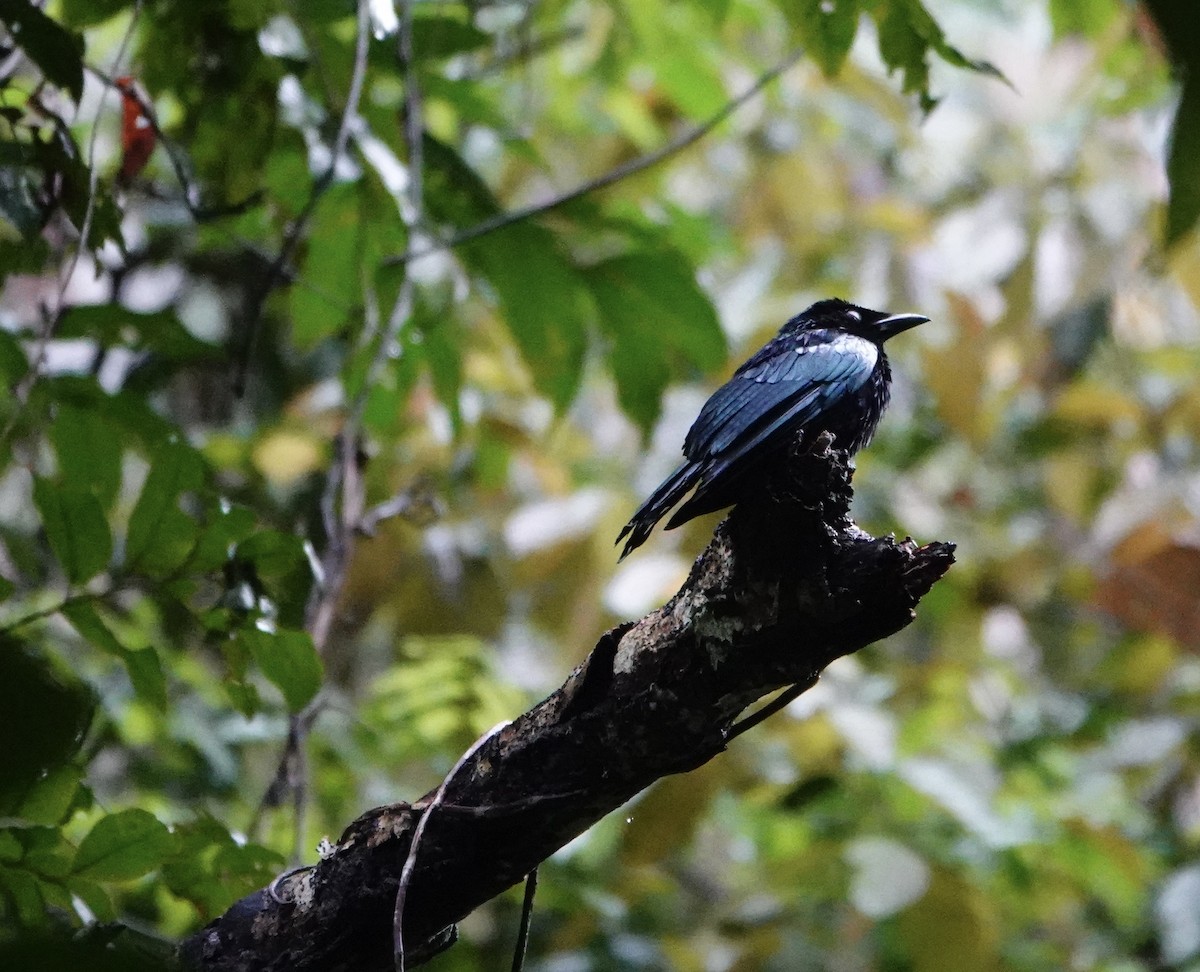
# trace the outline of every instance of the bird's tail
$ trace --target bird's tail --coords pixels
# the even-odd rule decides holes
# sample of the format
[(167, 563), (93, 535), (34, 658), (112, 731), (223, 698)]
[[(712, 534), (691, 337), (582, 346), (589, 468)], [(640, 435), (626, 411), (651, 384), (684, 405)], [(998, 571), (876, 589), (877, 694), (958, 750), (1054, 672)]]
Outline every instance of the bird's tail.
[(700, 475), (700, 466), (690, 462), (681, 466), (659, 486), (634, 514), (621, 531), (615, 542), (620, 543), (628, 534), (628, 538), (619, 559), (623, 559), (644, 542), (657, 522), (694, 486)]

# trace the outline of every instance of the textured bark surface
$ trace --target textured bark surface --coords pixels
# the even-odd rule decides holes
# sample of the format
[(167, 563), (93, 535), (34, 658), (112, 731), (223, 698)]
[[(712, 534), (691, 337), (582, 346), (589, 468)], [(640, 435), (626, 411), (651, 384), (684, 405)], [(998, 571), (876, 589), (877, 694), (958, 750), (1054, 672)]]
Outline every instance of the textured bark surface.
[[(452, 942), (453, 923), (523, 878), (535, 865), (655, 780), (700, 766), (724, 750), (729, 729), (747, 706), (775, 689), (795, 684), (812, 685), (826, 664), (907, 626), (918, 601), (953, 563), (953, 546), (870, 537), (849, 519), (850, 475), (845, 458), (821, 445), (811, 453), (792, 456), (784, 481), (764, 486), (760, 501), (742, 502), (720, 526), (679, 592), (662, 609), (606, 633), (561, 688), (486, 741), (454, 776), (426, 826), (405, 904), (404, 938), (409, 968), (421, 963)], [(203, 970), (392, 970), (392, 920), (397, 888), (414, 830), (432, 794), (413, 804), (398, 803), (369, 811), (347, 826), (331, 856), (241, 901), (180, 947), (185, 963)]]

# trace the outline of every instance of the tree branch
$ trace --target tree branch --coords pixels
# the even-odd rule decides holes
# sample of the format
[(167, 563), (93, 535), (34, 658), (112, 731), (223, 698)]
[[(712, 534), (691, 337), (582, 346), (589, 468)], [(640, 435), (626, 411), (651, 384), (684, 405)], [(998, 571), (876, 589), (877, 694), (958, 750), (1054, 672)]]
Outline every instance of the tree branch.
[[(410, 969), (453, 942), (455, 922), (492, 897), (521, 881), (538, 863), (661, 776), (695, 769), (724, 750), (740, 712), (767, 693), (796, 684), (811, 685), (829, 662), (899, 630), (912, 621), (916, 603), (953, 563), (953, 545), (872, 538), (857, 528), (848, 515), (852, 492), (846, 459), (822, 441), (813, 451), (793, 455), (785, 473), (763, 487), (763, 496), (747, 498), (726, 518), (680, 590), (662, 609), (605, 633), (588, 658), (554, 694), (484, 741), (445, 785), (439, 810), (429, 819), (408, 890), (403, 926)], [(184, 962), (199, 970), (364, 970), (391, 970), (393, 905), (414, 832), (431, 808), (431, 793), (419, 801), (374, 808), (349, 825), (331, 853), (314, 866), (284, 878), (275, 897), (262, 890), (246, 898), (180, 947)]]
[(801, 59), (803, 51), (795, 51), (762, 75), (745, 91), (727, 103), (706, 121), (689, 129), (659, 149), (616, 166), (608, 172), (545, 201), (500, 214), (460, 231), (445, 239), (387, 258), (382, 262), (387, 266), (406, 264), (426, 255), (447, 250), (557, 208), (651, 168), (689, 147), (707, 135), (778, 77)]

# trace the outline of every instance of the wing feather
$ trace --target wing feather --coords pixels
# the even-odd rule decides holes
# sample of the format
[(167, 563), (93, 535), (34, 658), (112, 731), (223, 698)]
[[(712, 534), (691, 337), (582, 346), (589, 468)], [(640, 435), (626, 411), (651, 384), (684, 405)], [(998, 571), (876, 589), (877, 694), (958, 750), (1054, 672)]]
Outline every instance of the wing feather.
[(684, 453), (692, 461), (714, 458), (725, 459), (728, 449), (741, 454), (751, 443), (760, 444), (771, 437), (761, 433), (768, 426), (774, 434), (784, 428), (808, 423), (821, 414), (833, 396), (856, 391), (868, 380), (878, 360), (878, 351), (869, 340), (839, 333), (817, 332), (828, 336), (826, 340), (797, 347), (790, 352), (776, 347), (772, 355), (756, 355), (708, 400), (685, 440)]

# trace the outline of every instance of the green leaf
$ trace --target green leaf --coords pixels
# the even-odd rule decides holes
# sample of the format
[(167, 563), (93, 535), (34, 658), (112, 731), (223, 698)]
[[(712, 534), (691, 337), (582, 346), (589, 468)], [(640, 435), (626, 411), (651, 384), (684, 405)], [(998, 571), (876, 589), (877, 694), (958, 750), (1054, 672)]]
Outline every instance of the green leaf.
[(158, 653), (152, 646), (139, 649), (129, 649), (123, 659), (135, 692), (141, 698), (161, 712), (167, 712), (166, 681)]
[(188, 362), (214, 359), (222, 354), (221, 348), (197, 338), (183, 326), (174, 312), (167, 310), (150, 313), (136, 313), (116, 304), (97, 304), (70, 308), (64, 315), (57, 332), (60, 338), (77, 338), (93, 340), (106, 347), (127, 347), (133, 350), (153, 352), (173, 361)]
[[(533, 376), (535, 387), (561, 409), (572, 400), (580, 382), (585, 348), (585, 324), (593, 312), (588, 291), (567, 253), (553, 234), (532, 222), (519, 222), (462, 246), (460, 253), (476, 275), (483, 278), (497, 298), (505, 320)], [(431, 137), (425, 138), (427, 199), (433, 218), (459, 225), (471, 225), (500, 213), (500, 207), (479, 175), (450, 147)]]
[(726, 345), (715, 310), (706, 294), (698, 287), (692, 268), (676, 253), (643, 251), (609, 259), (591, 268), (586, 276), (599, 311), (601, 327), (611, 338), (610, 356), (622, 408), (647, 432), (659, 415), (662, 394), (671, 379), (688, 375), (686, 366), (703, 371), (714, 369), (725, 361)]
[(36, 240), (45, 222), (45, 214), (38, 202), (39, 174), (25, 163), (24, 151), (10, 151), (17, 147), (14, 143), (0, 143), (0, 150), (11, 149), (7, 151), (0, 151), (0, 218), (10, 223), (20, 235), (22, 242)]
[[(252, 535), (255, 524), (254, 512), (246, 507), (233, 505), (226, 508), (217, 508), (201, 533), (189, 563), (190, 568), (199, 573), (219, 568), (229, 560), (235, 545)], [(217, 507), (217, 503), (213, 502), (212, 506)]]
[(65, 21), (77, 27), (87, 27), (101, 23), (123, 10), (134, 6), (133, 0), (60, 0), (60, 5)]
[(98, 922), (110, 922), (115, 920), (117, 915), (110, 896), (102, 886), (94, 881), (78, 876), (72, 876), (67, 883), (71, 893), (78, 896), (87, 906)]
[(238, 558), (252, 562), (260, 573), (267, 575), (279, 575), (289, 572), (297, 563), (307, 561), (303, 542), (297, 535), (271, 530), (260, 530), (237, 545), (236, 554)]
[(581, 381), (585, 346), (585, 324), (594, 314), (585, 284), (554, 236), (548, 231), (528, 223), (519, 223), (463, 247), (463, 254), (474, 270), (485, 278), (498, 299), (506, 323), (532, 373), (536, 388), (562, 410), (572, 401)]
[(930, 49), (951, 65), (984, 73), (1002, 79), (1003, 75), (987, 61), (969, 59), (945, 40), (944, 32), (919, 0), (886, 0), (870, 11), (878, 26), (880, 54), (889, 68), (901, 70), (903, 75), (902, 89), (906, 93), (919, 94), (923, 110), (930, 111), (937, 102), (929, 95), (929, 73), (928, 56)]
[[(492, 43), (492, 36), (460, 18), (439, 14), (423, 14), (412, 17), (413, 52), (419, 59), (439, 59), (483, 47)], [(394, 62), (394, 41), (389, 40), (386, 44), (388, 60)]]
[(241, 632), (239, 636), (267, 678), (280, 689), (290, 710), (295, 713), (305, 706), (320, 688), (323, 673), (322, 664), (310, 637), (306, 632), (286, 630), (270, 633), (255, 628)]
[(77, 584), (91, 579), (108, 565), (112, 552), (112, 538), (104, 512), (95, 495), (87, 490), (61, 486), (49, 480), (38, 478), (34, 480), (33, 497), (41, 517), (51, 547), (70, 581)]
[(92, 880), (118, 881), (136, 878), (157, 868), (172, 853), (174, 841), (171, 832), (155, 816), (142, 809), (130, 809), (105, 816), (98, 821), (79, 846), (72, 869), (73, 874)]
[(711, 116), (721, 109), (728, 100), (729, 94), (721, 79), (719, 71), (711, 59), (698, 57), (696, 50), (688, 50), (681, 45), (669, 44), (662, 47), (655, 59), (655, 74), (662, 87), (688, 116), (699, 119)]
[(332, 187), (321, 200), (311, 221), (304, 260), (299, 278), (291, 286), (289, 292), (290, 315), (293, 339), (301, 349), (310, 349), (323, 340), (335, 335), (344, 327), (348, 314), (362, 302), (359, 272), (361, 251), (355, 244), (363, 219), (358, 202), (357, 186), (351, 182)]
[(23, 853), (23, 849), (13, 829), (0, 829), (0, 864), (10, 864), (19, 860)]
[(269, 882), (286, 863), (282, 856), (256, 844), (237, 844), (224, 826), (210, 817), (202, 817), (176, 828), (178, 849), (174, 857), (162, 869), (163, 882), (176, 895), (194, 903), (204, 917), (221, 913), (233, 902)]
[(27, 871), (8, 867), (0, 867), (0, 891), (5, 893), (0, 895), (0, 902), (5, 903), (5, 911), (8, 912), (8, 902), (15, 913), (18, 924), (28, 928), (40, 927), (47, 922), (47, 914), (39, 880)]
[[(48, 243), (39, 236), (33, 239), (25, 238), (18, 240), (0, 239), (0, 265), (7, 268), (8, 273), (38, 274), (48, 265), (50, 251)], [(6, 360), (5, 369), (9, 367)], [(8, 351), (4, 357), (8, 359)]]
[(61, 482), (68, 487), (93, 493), (104, 508), (110, 507), (120, 486), (122, 453), (120, 440), (115, 428), (97, 412), (76, 407), (68, 403), (59, 404), (55, 419), (50, 428), (50, 437), (55, 449)]
[(36, 826), (23, 829), (19, 834), (25, 850), (22, 860), (22, 866), (43, 876), (58, 881), (70, 872), (75, 849), (65, 838), (59, 828), (44, 826)]
[(820, 65), (825, 74), (831, 77), (839, 71), (851, 47), (857, 32), (860, 11), (859, 0), (802, 0), (793, 4), (789, 4), (785, 7), (797, 24), (801, 37), (811, 55)]
[(166, 710), (166, 684), (158, 654), (153, 648), (129, 649), (122, 644), (104, 622), (92, 603), (85, 601), (73, 601), (63, 606), (62, 613), (72, 625), (90, 644), (104, 652), (120, 659), (126, 668), (135, 691), (138, 696), (161, 712)]
[(94, 700), (82, 684), (68, 680), (67, 673), (59, 670), (24, 649), (20, 642), (10, 636), (0, 637), (0, 740), (21, 740), (21, 745), (0, 745), (0, 816), (13, 815), (34, 784), (48, 771), (69, 761), (78, 751), (94, 710)]
[(461, 346), (456, 339), (456, 332), (452, 323), (444, 318), (438, 324), (423, 331), (423, 348), (430, 373), (435, 394), (449, 411), (456, 430), (461, 427), (460, 393), (463, 382), (463, 358)]
[(52, 768), (35, 784), (16, 810), (15, 816), (25, 821), (52, 826), (62, 823), (73, 806), (79, 786), (81, 770), (77, 766), (68, 764)]
[(312, 570), (303, 542), (298, 536), (264, 529), (238, 544), (234, 559), (252, 564), (255, 579), (276, 603), (280, 623), (286, 626), (299, 627), (303, 626), (304, 612), (313, 578)]
[(101, 389), (94, 378), (72, 375), (65, 375), (57, 377), (48, 377), (34, 387), (34, 400), (38, 407), (47, 410), (56, 408), (63, 402), (84, 410), (96, 412), (117, 428), (136, 438), (150, 455), (154, 456), (167, 447), (178, 432), (175, 426), (154, 411), (144, 392), (136, 392), (126, 389), (111, 395)]
[(127, 651), (102, 621), (92, 604), (87, 601), (73, 601), (64, 605), (61, 612), (78, 632), (82, 636), (94, 646), (108, 654), (121, 658)]
[(203, 484), (204, 466), (198, 453), (182, 442), (169, 443), (155, 458), (130, 519), (126, 543), (125, 560), (129, 568), (160, 576), (172, 572), (184, 561), (193, 547), (199, 530), (195, 521), (180, 509), (179, 500), (184, 493), (198, 491)]
[[(903, 74), (902, 90), (906, 93), (920, 92), (924, 103), (928, 96), (928, 81), (927, 44), (910, 20), (910, 3), (906, 0), (888, 0), (881, 18), (876, 12), (879, 35), (879, 48), (881, 56), (890, 69), (900, 69)], [(925, 106), (932, 107), (932, 101)]]
[(64, 28), (26, 0), (0, 0), (0, 20), (5, 22), (13, 39), (39, 68), (50, 82), (66, 90), (77, 103), (83, 95), (83, 43), (81, 38)]
[(619, 6), (619, 15), (630, 30), (651, 65), (658, 85), (684, 113), (696, 119), (711, 116), (727, 102), (728, 94), (722, 79), (718, 49), (712, 41), (712, 13), (689, 3), (658, 4), (628, 0)]
[(1087, 37), (1097, 37), (1105, 31), (1123, 11), (1125, 5), (1117, 0), (1050, 0), (1049, 7), (1055, 38), (1061, 38), (1074, 34), (1080, 34)]
[(1172, 127), (1167, 163), (1167, 177), (1170, 185), (1165, 237), (1168, 246), (1174, 244), (1194, 227), (1200, 214), (1200, 120), (1200, 75), (1193, 71), (1185, 74), (1181, 96)]

